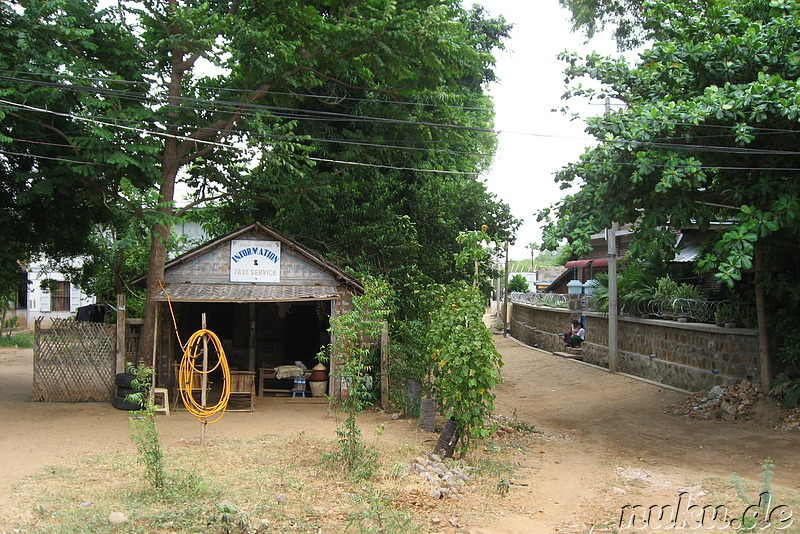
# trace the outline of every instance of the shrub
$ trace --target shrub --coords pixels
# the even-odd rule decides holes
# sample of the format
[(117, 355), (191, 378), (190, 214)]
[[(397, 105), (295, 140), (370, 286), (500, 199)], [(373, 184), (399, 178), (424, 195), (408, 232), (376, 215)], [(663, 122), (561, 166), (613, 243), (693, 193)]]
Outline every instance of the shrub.
[(508, 287), (508, 292), (529, 292), (529, 286), (527, 281), (524, 276), (520, 274), (515, 274), (509, 282)]

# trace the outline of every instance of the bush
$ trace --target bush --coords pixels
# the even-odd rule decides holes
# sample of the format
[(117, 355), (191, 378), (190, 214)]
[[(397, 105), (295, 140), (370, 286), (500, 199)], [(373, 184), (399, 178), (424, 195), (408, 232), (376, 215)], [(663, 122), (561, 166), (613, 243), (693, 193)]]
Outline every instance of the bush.
[(486, 438), (491, 432), (492, 426), (487, 424), (488, 417), (492, 414), (495, 396), (491, 391), (502, 380), (499, 370), (503, 362), (493, 343), (492, 335), (483, 322), (483, 298), (479, 291), (464, 284), (455, 283), (444, 288), (439, 296), (439, 308), (432, 314), (428, 340), (429, 354), (433, 375), (433, 393), (438, 400), (446, 418), (453, 417), (463, 438), (461, 448), (462, 455), (468, 449), (470, 438)]
[(509, 282), (508, 287), (508, 292), (529, 292), (529, 285), (527, 281), (523, 275), (518, 274), (513, 276)]
[(19, 332), (13, 334), (10, 336), (3, 336), (0, 340), (0, 347), (32, 348), (34, 344), (33, 334), (29, 332)]
[(675, 282), (675, 281), (668, 277), (662, 277), (657, 280), (654, 299), (681, 299), (700, 300), (704, 298), (703, 294), (696, 287), (689, 284)]

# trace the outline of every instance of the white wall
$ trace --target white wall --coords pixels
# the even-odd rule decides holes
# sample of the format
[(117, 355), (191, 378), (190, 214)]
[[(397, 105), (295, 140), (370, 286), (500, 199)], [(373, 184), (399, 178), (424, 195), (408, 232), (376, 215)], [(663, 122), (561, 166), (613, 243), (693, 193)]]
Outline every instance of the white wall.
[[(87, 305), (96, 303), (96, 297), (88, 295), (79, 290), (74, 284), (70, 283), (70, 311), (51, 311), (50, 294), (42, 289), (42, 282), (48, 280), (65, 281), (64, 273), (43, 271), (43, 263), (35, 262), (28, 265), (28, 282), (26, 319), (28, 328), (32, 328), (35, 320), (40, 317), (44, 317), (43, 326), (49, 326), (54, 318), (62, 318), (74, 316), (78, 308)], [(207, 236), (199, 224), (192, 222), (181, 222), (172, 229), (177, 236), (185, 235), (194, 240), (201, 242), (207, 240)], [(80, 259), (74, 259), (75, 264), (80, 265)], [(26, 310), (21, 310), (20, 316)]]
[(27, 323), (30, 328), (38, 317), (45, 317), (43, 324), (51, 324), (53, 318), (61, 318), (74, 316), (79, 307), (96, 303), (95, 297), (87, 295), (70, 283), (69, 311), (51, 311), (50, 293), (42, 287), (43, 281), (48, 280), (65, 281), (65, 276), (61, 273), (44, 271), (40, 263), (33, 263), (28, 265), (28, 286), (27, 297), (28, 301), (27, 312)]

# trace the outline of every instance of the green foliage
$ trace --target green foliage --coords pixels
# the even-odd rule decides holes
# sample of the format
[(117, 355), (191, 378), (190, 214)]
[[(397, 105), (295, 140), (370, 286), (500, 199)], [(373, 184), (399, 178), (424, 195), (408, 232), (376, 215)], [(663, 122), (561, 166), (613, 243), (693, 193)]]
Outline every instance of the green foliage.
[(608, 27), (612, 27), (612, 34), (620, 49), (625, 49), (634, 47), (640, 43), (644, 33), (642, 14), (643, 0), (560, 0), (560, 4), (570, 10), (574, 30), (582, 30), (589, 39)]
[(19, 316), (14, 316), (2, 322), (2, 328), (0, 328), (0, 333), (5, 339), (10, 339), (13, 334), (19, 320)]
[(372, 354), (388, 324), (392, 294), (390, 288), (383, 280), (365, 276), (364, 283), (365, 293), (353, 297), (353, 309), (331, 318), (330, 332), (336, 343), (327, 348), (327, 354), (319, 354), (319, 359), (335, 358), (342, 379), (349, 384), (347, 397), (338, 400), (336, 404), (338, 410), (346, 415), (345, 421), (339, 424), (337, 431), (339, 450), (327, 456), (326, 460), (345, 469), (351, 477), (358, 479), (369, 479), (377, 468), (377, 453), (364, 445), (361, 439), (361, 432), (356, 423), (356, 416), (371, 402), (371, 393), (366, 385), (372, 382)]
[(432, 314), (427, 340), (428, 354), (433, 376), (432, 390), (446, 417), (453, 417), (462, 437), (462, 452), (467, 449), (471, 438), (484, 438), (490, 434), (491, 426), (487, 420), (493, 410), (494, 395), (491, 389), (501, 381), (499, 369), (502, 364), (501, 357), (494, 347), (491, 333), (483, 323), (484, 302), (481, 292), (462, 283), (443, 287), (437, 298), (439, 306)]
[[(671, 247), (669, 236), (661, 229), (667, 225), (678, 228), (695, 224), (706, 230), (712, 221), (731, 221), (728, 229), (720, 234), (715, 251), (706, 256), (704, 266), (715, 269), (719, 280), (729, 285), (741, 278), (741, 271), (751, 267), (756, 244), (769, 247), (793, 240), (798, 232), (798, 221), (791, 207), (797, 205), (800, 189), (781, 169), (794, 165), (793, 156), (779, 154), (765, 161), (767, 152), (780, 148), (767, 128), (797, 129), (798, 112), (791, 98), (798, 72), (796, 65), (783, 59), (799, 52), (794, 41), (788, 42), (782, 37), (791, 31), (799, 7), (794, 3), (783, 4), (777, 11), (762, 3), (752, 3), (738, 13), (736, 3), (723, 2), (707, 6), (705, 17), (697, 17), (694, 10), (685, 11), (670, 3), (650, 3), (642, 13), (646, 24), (659, 29), (661, 40), (642, 52), (636, 65), (594, 54), (583, 59), (567, 54), (567, 77), (576, 83), (570, 96), (601, 97), (610, 93), (627, 104), (623, 109), (589, 120), (587, 130), (601, 141), (558, 175), (565, 186), (579, 179), (585, 184), (578, 193), (566, 197), (556, 208), (558, 220), (545, 227), (546, 243), (567, 237), (583, 252), (590, 236), (615, 222), (635, 224), (636, 243), (662, 243), (666, 255)], [(598, 79), (603, 89), (589, 90), (578, 81), (585, 77)], [(539, 215), (546, 218), (555, 214), (547, 209)], [(738, 152), (744, 150), (749, 154), (740, 159)]]
[(354, 510), (348, 514), (347, 520), (348, 526), (348, 532), (352, 528), (354, 532), (362, 534), (408, 534), (423, 531), (417, 520), (402, 507), (395, 506), (390, 497), (381, 491), (368, 487), (352, 495)]
[(506, 478), (501, 478), (499, 482), (497, 483), (496, 488), (497, 493), (502, 496), (506, 496), (510, 490), (511, 482)]
[[(772, 482), (774, 475), (775, 463), (769, 457), (760, 462), (762, 477), (760, 490), (756, 499), (752, 499), (748, 496), (743, 479), (735, 473), (732, 474), (732, 482), (738, 496), (744, 505), (748, 505), (747, 512), (741, 518), (737, 518), (729, 525), (739, 530), (753, 531), (757, 529), (762, 530), (769, 527), (769, 519), (774, 501)], [(752, 503), (757, 503), (761, 506), (756, 510)]]
[(155, 409), (150, 391), (154, 370), (148, 366), (128, 364), (128, 372), (135, 373), (135, 378), (132, 382), (132, 387), (139, 391), (126, 397), (126, 401), (143, 406), (140, 410), (131, 411), (129, 415), (129, 422), (132, 432), (132, 440), (136, 447), (138, 455), (137, 462), (143, 466), (144, 470), (143, 476), (153, 489), (160, 492), (165, 488), (165, 478), (162, 453), (158, 433), (155, 422)]
[(0, 337), (0, 346), (7, 347), (30, 348), (34, 347), (34, 341), (33, 334), (28, 332), (18, 332)]
[[(73, 257), (86, 253), (87, 238), (95, 224), (109, 222), (119, 193), (120, 179), (124, 176), (139, 189), (155, 184), (155, 163), (146, 141), (135, 130), (118, 128), (115, 124), (139, 123), (146, 106), (141, 103), (142, 73), (137, 67), (137, 58), (141, 57), (132, 35), (124, 25), (109, 24), (94, 1), (68, 0), (45, 2), (39, 0), (28, 2), (4, 2), (0, 7), (0, 16), (5, 30), (0, 37), (0, 68), (8, 74), (1, 91), (4, 99), (12, 103), (0, 109), (0, 143), (4, 150), (4, 163), (0, 172), (4, 187), (1, 196), (0, 236), (4, 244), (0, 257), (0, 281), (13, 280), (19, 271), (18, 261), (26, 262), (43, 255), (53, 258)], [(83, 118), (93, 115), (100, 121), (88, 121)]]
[(679, 283), (668, 277), (664, 277), (656, 280), (656, 287), (653, 296), (654, 299), (702, 299), (703, 295), (696, 287), (689, 284)]
[[(658, 281), (658, 275), (664, 271), (658, 263), (646, 261), (638, 261), (632, 260), (625, 262), (624, 267), (618, 270), (617, 281), (617, 287), (618, 299), (621, 311), (628, 313), (636, 313), (642, 305), (655, 298)], [(601, 273), (595, 278), (596, 283), (591, 304), (599, 311), (607, 313), (608, 309), (608, 273)]]
[[(635, 228), (631, 251), (641, 258), (642, 244), (659, 246), (665, 259), (672, 256), (675, 237), (663, 228), (696, 228), (701, 231), (717, 230), (707, 244), (697, 267), (714, 275), (723, 287), (751, 290), (747, 273), (757, 270), (758, 285), (765, 290), (769, 315), (763, 328), (769, 328), (779, 315), (792, 313), (797, 304), (800, 251), (794, 245), (800, 238), (800, 184), (793, 174), (798, 162), (790, 138), (800, 130), (800, 109), (796, 97), (800, 75), (800, 41), (794, 38), (800, 7), (796, 1), (706, 2), (687, 0), (678, 2), (643, 2), (637, 16), (651, 43), (633, 61), (590, 54), (585, 57), (564, 53), (568, 85), (567, 96), (602, 100), (608, 95), (614, 105), (611, 111), (587, 120), (587, 130), (599, 143), (557, 174), (563, 188), (580, 183), (580, 189), (541, 214), (545, 243), (552, 246), (567, 239), (579, 254), (589, 250), (589, 237), (616, 222)], [(624, 15), (639, 6), (623, 1), (607, 4), (621, 7)], [(787, 341), (770, 342), (779, 355)], [(590, 7), (593, 2), (577, 0), (568, 3)], [(763, 258), (763, 267), (756, 266), (757, 258)]]
[(562, 247), (555, 251), (542, 251), (536, 258), (536, 263), (540, 265), (549, 266), (564, 265), (571, 255), (571, 251), (566, 247)]
[(800, 404), (800, 380), (796, 374), (793, 376), (786, 372), (782, 372), (776, 376), (772, 385), (772, 389), (771, 393), (783, 399), (783, 407), (787, 409), (792, 409)]
[(240, 512), (232, 502), (225, 500), (217, 503), (217, 514), (215, 517), (215, 522), (220, 524), (221, 530), (224, 534), (231, 534), (239, 532), (244, 533), (250, 532), (250, 526), (249, 517), (245, 514)]
[[(157, 191), (152, 190), (142, 193), (132, 186), (128, 180), (121, 180), (120, 195), (124, 198), (125, 206), (136, 206), (136, 215), (119, 206), (114, 209), (114, 219), (105, 224), (95, 226), (88, 238), (88, 244), (83, 257), (83, 261), (76, 265), (71, 259), (48, 262), (49, 270), (65, 273), (68, 279), (88, 294), (96, 296), (100, 301), (114, 303), (118, 294), (127, 294), (127, 312), (129, 317), (142, 317), (144, 308), (144, 291), (128, 285), (130, 281), (146, 273), (150, 255), (149, 228), (160, 221), (171, 226), (181, 221), (178, 217), (165, 218), (157, 214), (159, 200)], [(199, 244), (186, 237), (171, 234), (166, 246), (168, 255), (173, 257)], [(113, 315), (107, 319), (113, 320)]]
[(527, 280), (524, 276), (520, 274), (515, 274), (510, 280), (508, 286), (508, 292), (529, 292), (529, 286)]
[(344, 421), (340, 421), (336, 430), (338, 449), (323, 456), (323, 462), (335, 470), (342, 470), (354, 481), (364, 481), (373, 478), (379, 467), (379, 461), (378, 452), (363, 442), (361, 431), (357, 424), (355, 414), (348, 413)]
[[(269, 224), (352, 270), (385, 276), (399, 289), (408, 316), (416, 313), (413, 291), (428, 281), (446, 282), (467, 276), (449, 262), (458, 233), (487, 222), (494, 238), (509, 240), (519, 223), (478, 177), (489, 166), (496, 146), (491, 99), (484, 90), (494, 78), (494, 50), (501, 49), (511, 27), (501, 18), (489, 18), (484, 9), (441, 0), (303, 3), (290, 1), (192, 2), (121, 2), (99, 11), (95, 0), (36, 1), (0, 3), (4, 26), (1, 68), (17, 77), (3, 89), (3, 97), (14, 103), (0, 112), (0, 141), (15, 155), (2, 170), (6, 188), (0, 196), (4, 212), (0, 266), (7, 271), (36, 252), (61, 258), (101, 250), (88, 239), (96, 224), (116, 229), (107, 242), (127, 241), (126, 215), (144, 223), (152, 237), (147, 257), (150, 281), (140, 353), (149, 355), (155, 310), (152, 297), (167, 257), (165, 243), (172, 217), (201, 204), (215, 203), (206, 220), (215, 236), (256, 220)], [(137, 196), (124, 191), (126, 181), (145, 197), (158, 187), (156, 204), (137, 205)], [(192, 193), (189, 206), (175, 207), (175, 187), (182, 182)], [(105, 258), (120, 259), (114, 247), (93, 266), (100, 272)]]

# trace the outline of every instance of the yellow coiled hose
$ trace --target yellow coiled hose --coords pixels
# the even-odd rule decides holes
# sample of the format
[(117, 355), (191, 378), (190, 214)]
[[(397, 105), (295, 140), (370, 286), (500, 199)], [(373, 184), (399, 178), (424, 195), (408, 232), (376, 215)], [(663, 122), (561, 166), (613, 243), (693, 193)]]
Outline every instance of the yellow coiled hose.
[[(227, 407), (230, 395), (230, 371), (222, 344), (217, 336), (211, 331), (204, 328), (194, 333), (189, 340), (184, 351), (178, 373), (178, 380), (179, 388), (184, 405), (190, 413), (205, 424), (213, 423), (219, 420), (224, 414)], [(222, 393), (218, 402), (213, 406), (204, 406), (194, 398), (192, 392), (203, 386), (196, 386), (195, 377), (199, 377), (201, 385), (203, 375), (207, 376), (218, 368), (221, 368), (223, 374)], [(217, 364), (212, 368), (204, 371), (202, 367), (203, 355), (203, 343), (207, 339), (210, 351), (212, 347), (218, 356)]]

